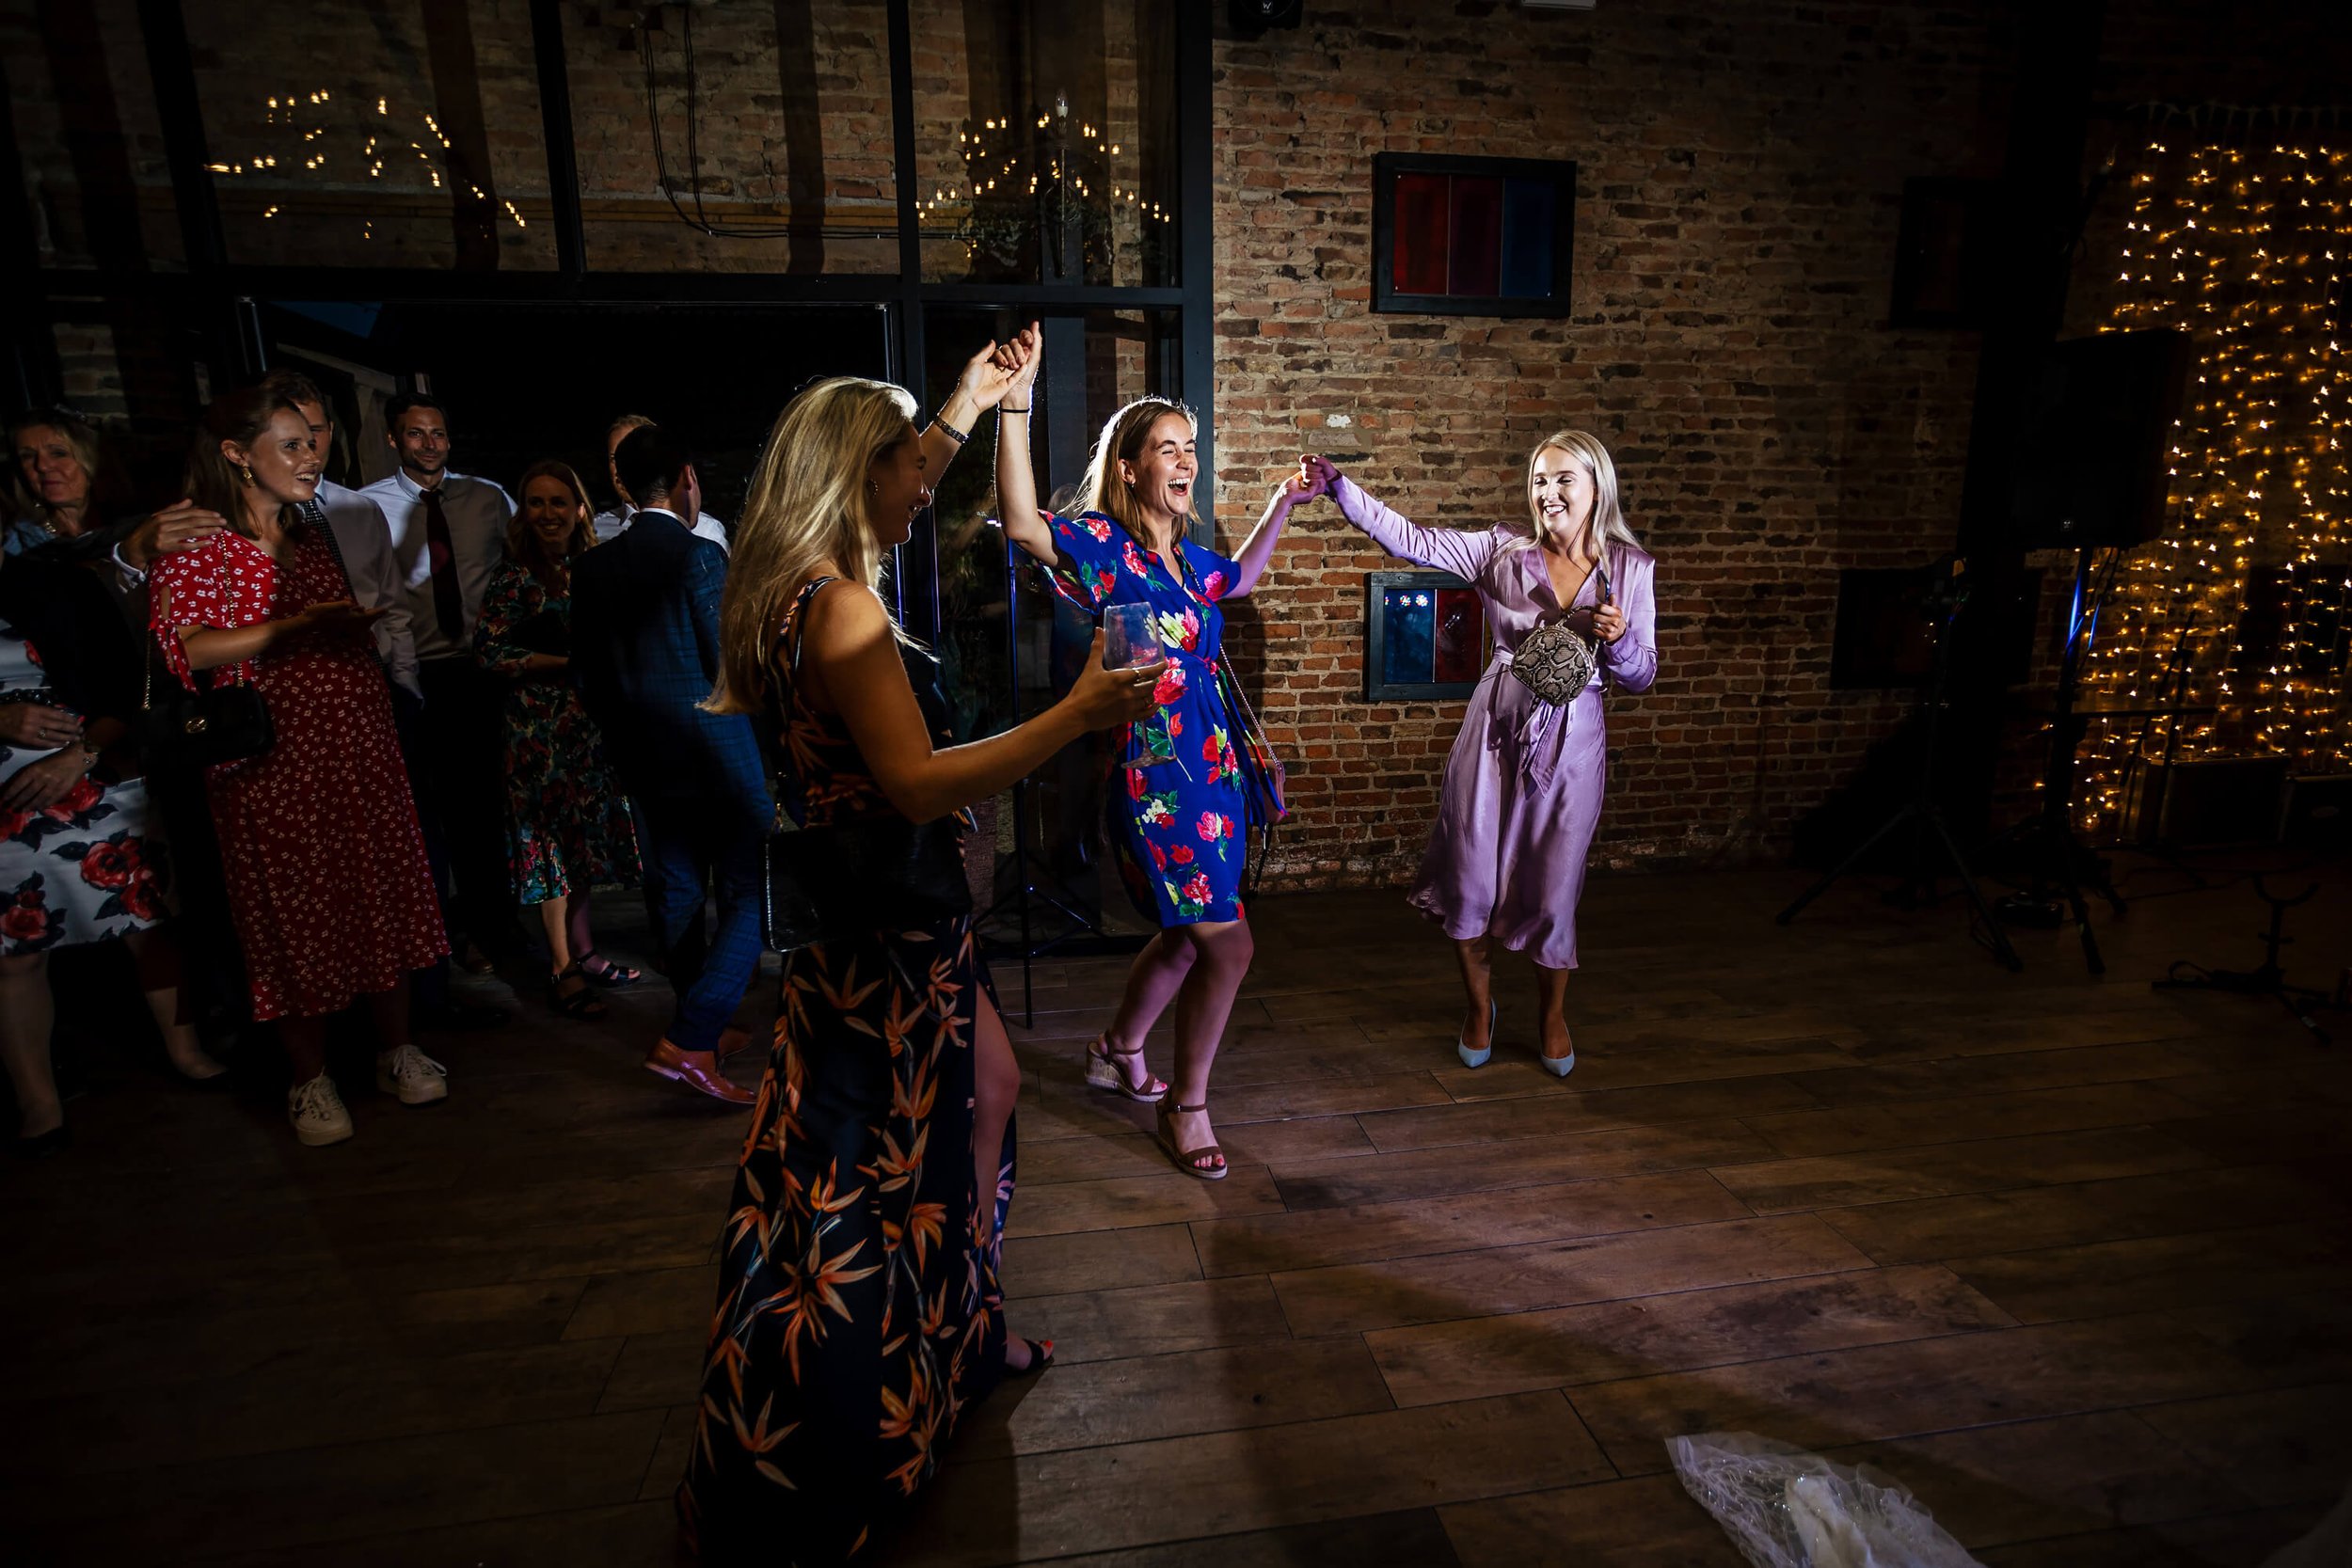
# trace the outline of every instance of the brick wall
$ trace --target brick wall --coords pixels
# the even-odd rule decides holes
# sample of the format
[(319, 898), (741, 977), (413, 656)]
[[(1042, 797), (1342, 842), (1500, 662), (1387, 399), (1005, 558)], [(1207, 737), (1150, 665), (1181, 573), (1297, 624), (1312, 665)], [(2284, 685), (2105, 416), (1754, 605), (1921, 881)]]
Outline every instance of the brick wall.
[[(1593, 429), (1616, 453), (1629, 520), (1660, 560), (1661, 679), (1650, 695), (1611, 700), (1614, 779), (1597, 854), (1615, 865), (1772, 853), (1899, 718), (1900, 700), (1826, 688), (1837, 567), (1921, 563), (1953, 537), (1974, 370), (1974, 336), (1884, 326), (1903, 180), (1914, 175), (1996, 173), (2006, 124), (2010, 8), (1897, 0), (1603, 0), (1592, 13), (1534, 12), (1502, 0), (1311, 0), (1302, 28), (1215, 44), (1218, 505), (1232, 543), (1296, 451), (1319, 449), (1417, 520), (1478, 529), (1519, 512), (1518, 471), (1534, 438), (1565, 424)], [(882, 0), (720, 0), (694, 9), (703, 182), (713, 219), (758, 237), (708, 239), (681, 225), (657, 187), (643, 77), (624, 7), (573, 0), (564, 8), (592, 257), (598, 268), (887, 271), (897, 265)], [(189, 0), (215, 157), (249, 166), (222, 181), (239, 260), (447, 264), (452, 206), (416, 154), (434, 79), (420, 0), (306, 12), (299, 69), (279, 70), (235, 8)], [(1299, 517), (1264, 589), (1235, 614), (1236, 655), (1291, 765), (1295, 809), (1275, 879), (1296, 884), (1399, 879), (1415, 862), (1461, 705), (1360, 702), (1363, 573), (1390, 564), (1323, 507)], [(1390, 150), (1572, 158), (1580, 165), (1572, 316), (1522, 323), (1371, 312), (1371, 155)], [(2096, 93), (2110, 107), (2152, 98), (2327, 103), (2352, 68), (2332, 5), (2110, 0)], [(468, 0), (501, 266), (551, 265), (526, 0)], [(1020, 73), (1069, 40), (971, 39), (977, 0), (914, 0), (918, 188), (928, 203), (966, 171), (957, 134), (1029, 83)], [(80, 229), (52, 101), (30, 87), (40, 34), (21, 14), (0, 22), (43, 239), (53, 257), (73, 260)], [(151, 250), (167, 254), (171, 222), (131, 0), (94, 0)], [(1117, 66), (1073, 108), (1105, 122), (1110, 182), (1162, 197), (1172, 166), (1149, 71)], [(307, 144), (270, 114), (269, 96), (299, 101), (343, 157), (373, 119), (399, 131), (382, 176), (356, 159), (297, 181), (286, 160)], [(683, 180), (683, 13), (672, 7), (653, 45), (673, 183)], [(953, 238), (969, 201), (927, 206), (927, 276), (991, 275)], [(1123, 213), (1096, 281), (1146, 282), (1148, 226)], [(1105, 54), (1165, 24), (1142, 5), (1105, 0)], [(1132, 381), (1139, 349), (1089, 366)], [(2093, 128), (2092, 160), (2126, 130), (2112, 117)], [(2078, 319), (2100, 314), (2095, 277), (2079, 294)]]
[[(1914, 174), (1980, 173), (2000, 127), (1995, 40), (1964, 10), (1883, 6), (1645, 4), (1561, 15), (1498, 4), (1313, 6), (1301, 31), (1217, 44), (1220, 507), (1238, 516), (1298, 450), (1321, 450), (1416, 521), (1476, 529), (1523, 513), (1519, 473), (1534, 441), (1561, 425), (1592, 429), (1615, 453), (1628, 519), (1659, 561), (1661, 681), (1648, 696), (1610, 699), (1613, 789), (1597, 853), (1611, 863), (1743, 854), (1772, 841), (1842, 778), (1899, 711), (1887, 698), (1826, 689), (1837, 566), (1919, 563), (1948, 545), (1965, 446), (1974, 338), (1884, 328), (1902, 180)], [(1398, 878), (1416, 862), (1462, 705), (1361, 703), (1362, 573), (1389, 563), (1326, 507), (1295, 525), (1242, 643), (1265, 689), (1262, 713), (1289, 756), (1295, 812), (1277, 875), (1303, 883)], [(1385, 150), (1570, 158), (1579, 162), (1574, 314), (1563, 320), (1502, 321), (1372, 313), (1370, 155)]]
[[(1535, 438), (1564, 424), (1594, 430), (1615, 452), (1629, 520), (1659, 559), (1661, 680), (1647, 696), (1610, 700), (1613, 784), (1595, 854), (1610, 864), (1708, 862), (1774, 851), (1900, 716), (1903, 700), (1827, 689), (1837, 567), (1919, 564), (1948, 547), (1956, 528), (1977, 344), (1974, 334), (1886, 328), (1902, 182), (1911, 175), (1998, 173), (2014, 39), (2003, 8), (1899, 5), (1611, 3), (1590, 13), (1534, 13), (1505, 3), (1310, 5), (1303, 27), (1216, 44), (1219, 510), (1240, 527), (1296, 451), (1322, 450), (1417, 521), (1477, 529), (1518, 512), (1518, 472)], [(1415, 864), (1462, 705), (1361, 703), (1363, 572), (1388, 564), (1326, 506), (1302, 516), (1237, 638), (1270, 727), (1291, 757), (1294, 809), (1275, 879), (1302, 885), (1403, 879)], [(1370, 311), (1370, 157), (1382, 150), (1572, 158), (1580, 164), (1574, 314), (1563, 321), (1508, 322), (1378, 315)], [(2151, 100), (2326, 103), (2352, 78), (2352, 34), (2330, 5), (2235, 7), (2197, 0), (2109, 0), (2088, 162), (2137, 135), (2125, 107)], [(2100, 319), (2114, 200), (2096, 213), (2074, 291), (2077, 329)], [(2046, 681), (2071, 557), (2049, 556), (2036, 676)], [(2030, 779), (2039, 736), (2021, 725), (2009, 780)]]

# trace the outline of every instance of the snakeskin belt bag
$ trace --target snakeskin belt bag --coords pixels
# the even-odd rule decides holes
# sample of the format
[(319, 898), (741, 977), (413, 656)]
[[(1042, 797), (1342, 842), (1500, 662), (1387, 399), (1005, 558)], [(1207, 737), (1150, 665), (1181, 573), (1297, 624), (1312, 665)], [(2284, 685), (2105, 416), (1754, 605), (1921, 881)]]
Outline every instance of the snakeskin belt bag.
[(1596, 667), (1597, 653), (1594, 643), (1562, 620), (1543, 624), (1531, 632), (1511, 654), (1510, 672), (1543, 703), (1568, 704), (1591, 682)]

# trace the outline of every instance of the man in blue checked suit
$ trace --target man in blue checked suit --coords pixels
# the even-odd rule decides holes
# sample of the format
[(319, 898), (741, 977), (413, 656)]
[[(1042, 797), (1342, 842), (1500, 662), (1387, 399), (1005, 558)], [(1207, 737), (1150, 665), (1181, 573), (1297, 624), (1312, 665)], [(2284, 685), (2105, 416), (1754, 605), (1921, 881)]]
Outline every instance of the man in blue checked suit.
[[(775, 819), (756, 737), (747, 716), (703, 711), (720, 668), (719, 615), (727, 565), (723, 550), (689, 531), (702, 498), (691, 455), (683, 443), (654, 425), (630, 432), (612, 455), (616, 473), (641, 505), (625, 532), (577, 558), (571, 577), (571, 672), (637, 814), (646, 904), (675, 1005), (670, 1030), (648, 1051), (644, 1067), (728, 1103), (748, 1104), (755, 1097), (722, 1075), (721, 1061), (749, 1038), (730, 1022), (756, 970), (760, 947), (759, 903), (763, 846)], [(715, 894), (719, 917), (707, 931), (706, 900)]]

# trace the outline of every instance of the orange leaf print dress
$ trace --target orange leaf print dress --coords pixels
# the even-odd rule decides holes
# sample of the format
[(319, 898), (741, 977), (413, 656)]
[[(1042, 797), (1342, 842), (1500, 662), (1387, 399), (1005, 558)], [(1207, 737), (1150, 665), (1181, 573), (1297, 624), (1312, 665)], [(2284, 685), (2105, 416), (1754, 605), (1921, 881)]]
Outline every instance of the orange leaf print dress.
[[(821, 944), (788, 957), (772, 1050), (733, 1187), (693, 1447), (677, 1499), (681, 1521), (706, 1563), (835, 1563), (856, 1555), (932, 1474), (961, 1411), (1001, 1376), (1005, 1338), (997, 1258), (1012, 1187), (1013, 1138), (1009, 1126), (995, 1191), (976, 1193), (973, 1176), (974, 1019), (985, 981), (968, 917)], [(791, 688), (785, 659), (786, 750), (810, 828), (891, 811), (840, 719), (810, 709)], [(783, 627), (786, 647), (797, 646), (796, 625), (823, 578), (803, 590)]]

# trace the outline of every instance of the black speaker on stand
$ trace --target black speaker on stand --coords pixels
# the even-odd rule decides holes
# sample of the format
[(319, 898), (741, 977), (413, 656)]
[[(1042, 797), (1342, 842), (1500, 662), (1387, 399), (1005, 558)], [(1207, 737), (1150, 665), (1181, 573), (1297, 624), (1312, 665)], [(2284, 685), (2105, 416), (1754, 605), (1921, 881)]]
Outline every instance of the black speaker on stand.
[[(2101, 859), (2079, 839), (2073, 817), (2077, 752), (2091, 716), (2078, 705), (2082, 669), (2123, 551), (2159, 536), (2164, 524), (2171, 433), (2183, 399), (2191, 355), (2187, 334), (2171, 330), (2100, 334), (2058, 344), (2047, 358), (2033, 404), (2023, 422), (2011, 512), (2023, 547), (2074, 549), (2076, 566), (2057, 689), (2049, 715), (2052, 726), (2040, 810), (2005, 837), (2027, 849), (2033, 879), (2029, 891), (1997, 901), (1996, 911), (2012, 924), (2051, 927), (2071, 913), (2077, 923), (2087, 968), (2098, 974), (2106, 967), (2089, 917), (2086, 890), (2098, 894), (2119, 916), (2126, 909)], [(2102, 570), (2092, 569), (2094, 551), (2111, 551)]]

